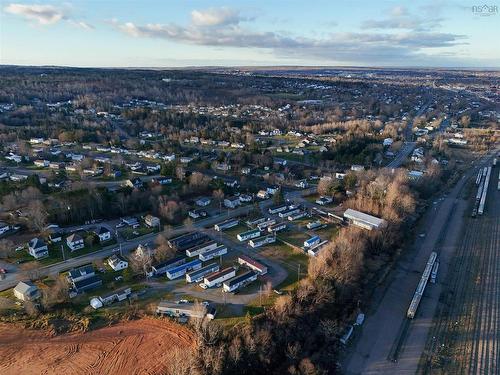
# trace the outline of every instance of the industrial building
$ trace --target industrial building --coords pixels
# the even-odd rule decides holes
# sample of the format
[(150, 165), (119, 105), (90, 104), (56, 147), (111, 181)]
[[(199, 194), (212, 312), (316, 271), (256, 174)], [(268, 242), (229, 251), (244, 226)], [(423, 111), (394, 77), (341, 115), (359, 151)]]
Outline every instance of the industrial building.
[(387, 222), (383, 219), (378, 218), (374, 216), (352, 209), (347, 209), (344, 213), (344, 218), (348, 220), (352, 224), (364, 229), (371, 230), (375, 230), (383, 228), (387, 225)]

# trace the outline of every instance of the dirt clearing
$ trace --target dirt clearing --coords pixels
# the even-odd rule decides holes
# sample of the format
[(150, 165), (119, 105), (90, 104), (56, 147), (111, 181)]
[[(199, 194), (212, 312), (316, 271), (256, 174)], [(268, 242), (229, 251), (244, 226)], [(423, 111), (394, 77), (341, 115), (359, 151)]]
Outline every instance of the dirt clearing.
[(1, 375), (36, 374), (109, 374), (160, 374), (165, 372), (174, 348), (185, 348), (193, 345), (193, 337), (190, 331), (175, 324), (165, 321), (145, 318), (140, 320), (120, 323), (112, 326), (85, 333), (75, 333), (56, 336), (50, 336), (46, 331), (28, 330), (12, 325), (0, 324), (0, 371)]

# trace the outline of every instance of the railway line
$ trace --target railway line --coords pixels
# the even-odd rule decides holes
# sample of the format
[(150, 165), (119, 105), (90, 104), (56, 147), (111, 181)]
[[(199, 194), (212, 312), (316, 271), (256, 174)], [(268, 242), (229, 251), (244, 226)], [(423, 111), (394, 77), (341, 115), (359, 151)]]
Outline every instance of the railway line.
[[(443, 287), (439, 304), (420, 364), (418, 372), (422, 374), (440, 373), (449, 374), (500, 374), (500, 368), (500, 194), (493, 182), (481, 194), (484, 198), (483, 215), (466, 219), (462, 238), (451, 263), (447, 279), (441, 282)], [(496, 177), (499, 167), (493, 167), (491, 174)], [(473, 204), (477, 203), (477, 196)]]

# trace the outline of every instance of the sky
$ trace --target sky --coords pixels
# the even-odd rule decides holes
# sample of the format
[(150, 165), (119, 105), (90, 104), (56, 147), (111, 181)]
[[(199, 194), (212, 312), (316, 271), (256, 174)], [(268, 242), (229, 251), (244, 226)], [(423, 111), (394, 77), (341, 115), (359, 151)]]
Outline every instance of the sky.
[(500, 67), (500, 16), (499, 12), (500, 4), (487, 2), (483, 8), (474, 1), (416, 0), (411, 1), (337, 0), (234, 0), (230, 1), (208, 0), (157, 0), (11, 1), (0, 0), (0, 64), (47, 65), (88, 67), (153, 67), (298, 65), (317, 66), (446, 67)]

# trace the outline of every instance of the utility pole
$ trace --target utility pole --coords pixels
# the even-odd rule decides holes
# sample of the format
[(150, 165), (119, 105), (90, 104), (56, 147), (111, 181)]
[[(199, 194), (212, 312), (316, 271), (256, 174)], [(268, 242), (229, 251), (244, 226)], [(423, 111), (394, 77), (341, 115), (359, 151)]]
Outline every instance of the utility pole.
[(62, 243), (61, 245), (61, 249), (63, 260), (63, 261), (67, 260), (65, 258), (64, 248), (64, 246)]
[(299, 262), (298, 267), (297, 282), (301, 281), (300, 280), (300, 271), (301, 265)]
[(259, 304), (262, 308), (262, 285), (260, 285), (259, 290)]

